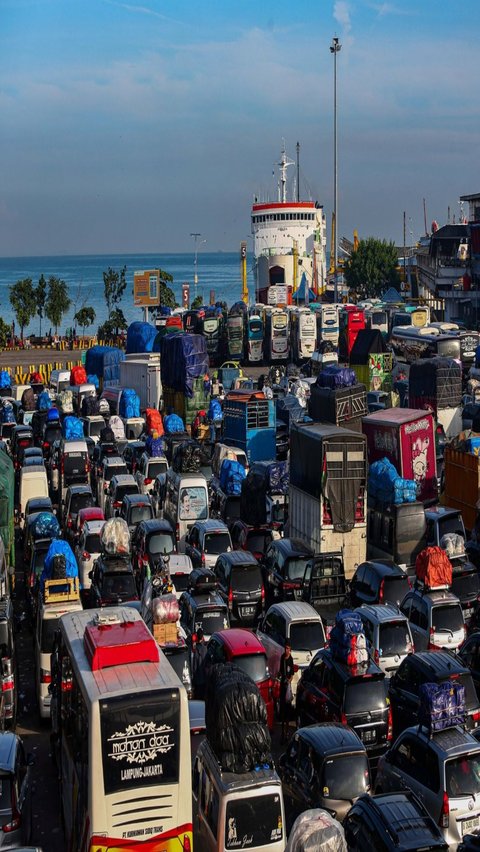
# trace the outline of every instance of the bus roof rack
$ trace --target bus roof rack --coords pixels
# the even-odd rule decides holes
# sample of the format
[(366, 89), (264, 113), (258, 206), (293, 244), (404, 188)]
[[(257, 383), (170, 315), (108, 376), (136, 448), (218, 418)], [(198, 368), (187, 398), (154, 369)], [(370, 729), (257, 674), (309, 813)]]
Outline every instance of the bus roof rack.
[(98, 671), (108, 667), (133, 663), (151, 662), (158, 663), (160, 658), (158, 647), (153, 636), (143, 622), (130, 620), (126, 616), (122, 621), (117, 617), (97, 616), (85, 627), (84, 640), (84, 649), (92, 671)]

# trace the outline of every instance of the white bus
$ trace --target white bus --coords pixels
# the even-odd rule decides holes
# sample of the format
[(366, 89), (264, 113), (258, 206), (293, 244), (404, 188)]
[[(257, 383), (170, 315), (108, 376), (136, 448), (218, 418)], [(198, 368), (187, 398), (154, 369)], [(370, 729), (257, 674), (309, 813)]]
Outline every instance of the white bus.
[(317, 345), (322, 341), (330, 341), (334, 347), (338, 349), (339, 337), (339, 306), (334, 304), (324, 304), (316, 306), (315, 311), (317, 322)]
[(126, 606), (70, 613), (62, 618), (53, 653), (52, 725), (60, 779), (62, 812), (65, 834), (65, 849), (75, 852), (104, 852), (125, 849), (146, 852), (191, 852), (192, 846), (191, 761), (188, 703), (186, 691), (139, 614)]
[(312, 357), (316, 347), (317, 327), (316, 317), (308, 308), (300, 307), (291, 312), (290, 316), (291, 330), (291, 355), (293, 360), (299, 364)]
[(289, 356), (289, 316), (287, 310), (275, 307), (266, 312), (266, 318), (264, 344), (265, 356), (267, 363), (280, 360), (286, 362)]

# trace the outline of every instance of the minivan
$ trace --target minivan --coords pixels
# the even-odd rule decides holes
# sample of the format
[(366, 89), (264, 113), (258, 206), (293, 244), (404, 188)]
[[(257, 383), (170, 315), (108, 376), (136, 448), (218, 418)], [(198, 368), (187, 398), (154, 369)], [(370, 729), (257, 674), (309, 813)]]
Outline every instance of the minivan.
[(265, 592), (260, 565), (251, 553), (242, 550), (225, 553), (219, 556), (213, 570), (218, 580), (218, 592), (228, 605), (231, 614), (239, 622), (243, 624), (254, 624), (265, 608)]
[(63, 440), (60, 446), (58, 455), (59, 469), (59, 500), (64, 502), (67, 488), (71, 485), (82, 484), (89, 484), (89, 477), (90, 465), (87, 445), (85, 440)]
[[(61, 581), (45, 581), (43, 593), (39, 593), (34, 643), (35, 653), (36, 679), (36, 692), (40, 717), (47, 720), (50, 716), (50, 706), (51, 696), (49, 690), (49, 686), (51, 682), (51, 655), (55, 633), (59, 628), (59, 622), (62, 615), (72, 611), (82, 610), (78, 588), (78, 579)], [(48, 582), (48, 592), (45, 591)]]
[(183, 553), (185, 549), (185, 536), (196, 521), (209, 519), (209, 503), (207, 482), (205, 477), (200, 474), (181, 474), (169, 469), (166, 478), (166, 491), (163, 511), (165, 519), (169, 521), (176, 532), (179, 553)]
[(25, 518), (25, 510), (27, 502), (33, 498), (49, 496), (46, 468), (42, 465), (38, 466), (29, 466), (20, 470), (18, 507), (19, 521), (19, 526), (23, 529)]
[(193, 798), (193, 830), (195, 847), (205, 852), (222, 852), (245, 847), (245, 838), (249, 839), (248, 848), (251, 852), (259, 852), (268, 848), (269, 852), (283, 852), (286, 843), (284, 806), (281, 782), (275, 770), (270, 768), (261, 768), (246, 773), (236, 774), (222, 771), (207, 739), (199, 745), (193, 768), (192, 788)]

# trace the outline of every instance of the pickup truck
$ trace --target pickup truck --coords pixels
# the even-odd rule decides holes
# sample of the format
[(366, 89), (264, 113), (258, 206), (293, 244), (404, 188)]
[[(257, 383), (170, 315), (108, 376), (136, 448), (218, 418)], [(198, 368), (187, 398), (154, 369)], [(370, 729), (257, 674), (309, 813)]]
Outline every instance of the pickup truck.
[(302, 587), (302, 600), (308, 603), (321, 615), (327, 634), (334, 621), (336, 613), (345, 606), (346, 584), (343, 556), (341, 552), (315, 554), (306, 564)]

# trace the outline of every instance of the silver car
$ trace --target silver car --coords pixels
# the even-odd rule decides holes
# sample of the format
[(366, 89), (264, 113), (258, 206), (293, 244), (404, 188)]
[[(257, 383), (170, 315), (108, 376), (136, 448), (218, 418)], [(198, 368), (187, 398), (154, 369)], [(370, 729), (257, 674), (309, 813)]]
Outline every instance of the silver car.
[(442, 832), (450, 850), (456, 850), (464, 835), (480, 829), (480, 743), (460, 726), (435, 733), (430, 737), (426, 731), (415, 727), (406, 729), (397, 739), (393, 747), (380, 758), (375, 784), (375, 793), (410, 790), (416, 794)]
[(464, 617), (459, 599), (453, 594), (446, 590), (439, 590), (425, 591), (418, 589), (412, 589), (405, 597), (400, 605), (400, 610), (408, 618), (416, 651), (433, 650), (446, 650), (456, 652), (464, 640), (466, 632)]
[(356, 611), (361, 617), (370, 653), (375, 662), (385, 673), (386, 677), (390, 678), (396, 671), (405, 657), (414, 651), (414, 647), (412, 635), (407, 617), (401, 613), (396, 606), (389, 604), (375, 604), (358, 607)]

